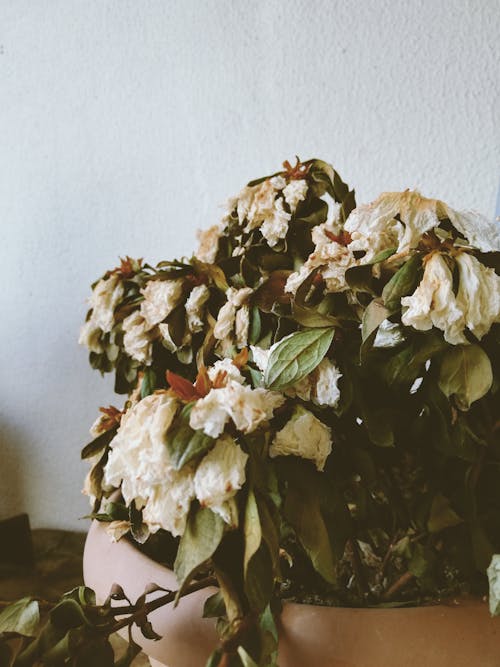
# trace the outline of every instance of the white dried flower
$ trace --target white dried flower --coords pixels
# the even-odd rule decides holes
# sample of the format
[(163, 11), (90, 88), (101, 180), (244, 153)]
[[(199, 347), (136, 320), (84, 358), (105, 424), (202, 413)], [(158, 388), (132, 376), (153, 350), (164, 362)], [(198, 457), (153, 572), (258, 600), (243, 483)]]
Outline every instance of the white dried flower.
[(286, 237), (288, 230), (291, 214), (284, 210), (283, 200), (280, 196), (275, 202), (273, 208), (265, 218), (261, 225), (260, 230), (263, 236), (267, 241), (270, 247), (274, 247), (278, 242)]
[(324, 358), (320, 363), (315, 371), (312, 373), (314, 385), (312, 399), (315, 404), (322, 406), (336, 407), (340, 399), (340, 391), (338, 383), (342, 375), (337, 367), (328, 359)]
[(147, 324), (139, 311), (133, 311), (129, 316), (124, 319), (122, 324), (124, 333), (123, 343), (125, 351), (130, 357), (143, 364), (148, 365), (152, 364), (152, 335)]
[(181, 279), (173, 280), (152, 280), (147, 283), (146, 287), (141, 290), (144, 300), (141, 304), (140, 312), (150, 329), (164, 320), (181, 301), (183, 294), (183, 287), (184, 281)]
[(191, 502), (194, 497), (194, 478), (193, 471), (189, 468), (184, 468), (178, 471), (169, 467), (164, 478), (160, 483), (154, 485), (143, 510), (143, 520), (148, 526), (151, 532), (155, 532), (161, 528), (168, 531), (174, 536), (181, 536), (184, 532)]
[(283, 194), (286, 202), (289, 206), (293, 214), (297, 207), (298, 203), (304, 200), (307, 194), (308, 186), (306, 179), (296, 179), (290, 181), (283, 190)]
[(253, 389), (248, 386), (243, 386), (237, 381), (229, 380), (224, 387), (211, 389), (207, 395), (196, 403), (191, 412), (190, 419), (190, 426), (196, 430), (201, 429), (208, 435), (215, 438), (220, 436), (230, 418), (237, 429), (243, 433), (250, 433), (272, 417), (274, 409), (282, 405), (285, 399), (281, 394), (260, 388)]
[(218, 378), (220, 378), (223, 374), (225, 377), (225, 384), (229, 381), (234, 381), (240, 384), (244, 384), (245, 379), (238, 368), (230, 358), (226, 358), (221, 360), (218, 360), (207, 370), (209, 378), (213, 383)]
[(493, 323), (500, 323), (500, 278), (493, 269), (485, 266), (475, 257), (467, 253), (461, 253), (455, 258), (459, 269), (459, 286), (457, 296), (457, 302), (465, 314), (465, 325), (479, 340), (488, 333)]
[(273, 457), (291, 455), (296, 456), (313, 461), (319, 471), (323, 470), (327, 459), (332, 449), (332, 441), (330, 428), (301, 406), (296, 406), (292, 417), (283, 428), (277, 432), (269, 450), (269, 455)]
[(235, 320), (235, 344), (238, 349), (241, 349), (247, 346), (248, 342), (248, 337), (250, 322), (250, 310), (247, 305), (243, 305), (240, 309), (237, 310)]
[[(230, 287), (226, 292), (227, 301), (219, 311), (214, 330), (214, 337), (219, 340), (223, 340), (229, 338), (232, 334), (235, 327), (235, 322), (238, 308), (241, 308), (248, 300), (253, 291), (251, 288), (247, 288), (237, 289)], [(240, 335), (245, 332), (240, 329)], [(245, 323), (242, 321), (240, 327)]]
[(200, 331), (203, 329), (204, 325), (203, 317), (205, 308), (204, 307), (209, 298), (210, 294), (209, 288), (204, 284), (194, 287), (189, 295), (185, 305), (188, 328), (191, 333), (195, 333)]
[(134, 499), (139, 506), (144, 505), (151, 494), (154, 486), (162, 483), (171, 467), (164, 441), (167, 432), (175, 416), (178, 406), (177, 400), (170, 395), (161, 393), (148, 396), (129, 409), (122, 418), (118, 431), (110, 444), (110, 452), (104, 471), (104, 483), (117, 488), (121, 485), (124, 500), (128, 504)]
[(325, 281), (327, 292), (341, 292), (347, 290), (348, 286), (345, 278), (346, 270), (358, 264), (350, 248), (329, 237), (327, 233), (334, 234), (336, 230), (331, 223), (325, 223), (314, 228), (313, 233), (313, 239), (315, 243), (315, 248), (299, 271), (289, 275), (285, 288), (286, 292), (295, 294), (298, 288), (315, 268), (320, 268), (321, 275)]
[(198, 230), (197, 235), (199, 245), (195, 255), (198, 260), (205, 263), (212, 264), (215, 262), (219, 245), (219, 240), (222, 234), (222, 226), (218, 224), (204, 230)]
[(401, 299), (403, 310), (402, 320), (403, 324), (424, 331), (429, 330), (434, 326), (442, 330), (446, 341), (452, 344), (458, 344), (467, 342), (463, 333), (465, 322), (464, 312), (457, 301), (453, 289), (453, 277), (448, 265), (442, 255), (437, 253), (427, 256), (423, 278), (413, 294)]
[(199, 465), (194, 476), (194, 489), (196, 497), (202, 506), (208, 507), (221, 516), (226, 522), (236, 528), (237, 516), (234, 502), (230, 503), (236, 493), (243, 485), (245, 481), (245, 467), (248, 456), (229, 435), (224, 435), (215, 442), (214, 448), (205, 456)]
[(286, 187), (287, 183), (286, 178), (280, 175), (271, 177), (270, 182), (274, 189), (278, 191), (282, 190)]
[(114, 325), (114, 310), (123, 297), (124, 289), (122, 281), (119, 275), (115, 273), (106, 278), (99, 280), (92, 292), (89, 302), (92, 309), (91, 318), (95, 326), (99, 327), (103, 332), (108, 333), (111, 331)]
[(78, 343), (88, 348), (88, 350), (97, 354), (102, 353), (104, 349), (100, 341), (103, 332), (95, 323), (92, 319), (87, 320), (81, 328)]

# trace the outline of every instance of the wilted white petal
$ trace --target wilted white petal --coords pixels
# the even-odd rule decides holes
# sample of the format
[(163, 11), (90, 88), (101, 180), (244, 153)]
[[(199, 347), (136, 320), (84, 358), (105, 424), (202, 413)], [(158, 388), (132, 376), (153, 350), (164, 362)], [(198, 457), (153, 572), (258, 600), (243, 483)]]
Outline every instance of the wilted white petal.
[(384, 320), (379, 327), (377, 331), (373, 345), (374, 348), (391, 348), (404, 341), (404, 337), (399, 324), (391, 322), (388, 320)]
[(125, 535), (129, 532), (131, 526), (130, 521), (124, 520), (117, 520), (109, 523), (106, 528), (106, 532), (110, 537), (112, 542), (117, 542)]
[(250, 323), (250, 310), (248, 306), (244, 305), (236, 312), (235, 323), (235, 343), (237, 348), (241, 349), (247, 346), (248, 342), (248, 335)]
[(253, 389), (247, 386), (242, 386), (234, 382), (230, 382), (227, 386), (220, 391), (226, 393), (224, 397), (226, 408), (237, 429), (243, 433), (248, 433), (252, 432), (256, 429), (264, 422), (272, 418), (274, 410), (285, 402), (285, 398), (279, 393), (260, 388)]
[(130, 357), (146, 365), (152, 364), (152, 335), (147, 324), (139, 311), (133, 311), (129, 316), (124, 319), (122, 324), (124, 333), (123, 343), (125, 351)]
[(222, 229), (221, 225), (215, 225), (205, 230), (199, 230), (197, 234), (199, 245), (195, 255), (196, 258), (202, 262), (210, 264), (215, 262), (218, 250), (219, 240), (222, 234)]
[(500, 615), (500, 554), (494, 554), (487, 570), (487, 572), (489, 583), (489, 608), (491, 616), (496, 616)]
[(210, 296), (210, 291), (206, 285), (202, 284), (193, 288), (187, 300), (185, 305), (188, 327), (191, 332), (195, 333), (202, 330), (204, 326), (204, 322), (203, 317), (205, 308), (204, 307)]
[(282, 176), (278, 175), (278, 176), (273, 177), (269, 180), (273, 188), (278, 191), (278, 190), (282, 190), (286, 187), (287, 183), (286, 179)]
[(322, 406), (336, 407), (340, 399), (340, 390), (337, 384), (342, 376), (339, 370), (328, 358), (324, 358), (313, 373), (314, 381), (314, 393), (312, 399), (315, 404)]
[(467, 253), (460, 253), (456, 258), (459, 269), (459, 286), (457, 296), (457, 301), (465, 312), (465, 326), (479, 339), (488, 333), (493, 323), (500, 323), (500, 278), (493, 269), (485, 266), (473, 256)]
[(253, 357), (254, 362), (262, 373), (264, 373), (267, 367), (268, 362), (271, 351), (271, 349), (264, 349), (257, 346), (250, 345), (250, 347)]
[(330, 429), (310, 412), (301, 406), (297, 406), (294, 411), (293, 416), (281, 430), (277, 432), (269, 451), (271, 457), (286, 455), (292, 455), (313, 461), (319, 471), (323, 470), (327, 459), (332, 449), (332, 441)]
[(205, 434), (213, 438), (219, 437), (222, 433), (226, 424), (230, 418), (225, 403), (225, 396), (221, 393), (223, 389), (211, 389), (205, 397), (197, 401), (191, 410), (190, 419), (190, 426), (195, 430), (203, 430)]
[(123, 297), (124, 289), (122, 281), (119, 275), (115, 273), (104, 279), (99, 280), (92, 292), (89, 302), (92, 309), (91, 318), (95, 326), (100, 328), (105, 333), (110, 332), (114, 325), (114, 310)]
[(214, 447), (203, 459), (199, 465), (194, 476), (194, 489), (196, 497), (202, 506), (209, 507), (222, 516), (225, 521), (234, 525), (235, 518), (237, 515), (228, 503), (245, 482), (245, 467), (248, 456), (229, 435), (225, 435), (218, 439)]
[(174, 536), (180, 536), (184, 532), (191, 502), (194, 497), (194, 473), (188, 468), (177, 471), (170, 467), (164, 480), (154, 486), (143, 510), (143, 520), (153, 533), (161, 528), (168, 531)]
[(308, 186), (306, 179), (297, 179), (295, 180), (291, 180), (289, 184), (283, 189), (283, 194), (286, 202), (290, 207), (292, 214), (296, 210), (298, 203), (304, 200), (307, 194)]
[(496, 252), (500, 251), (500, 226), (498, 222), (490, 219), (474, 211), (456, 211), (441, 202), (444, 212), (454, 226), (472, 246), (484, 252)]
[(273, 247), (282, 239), (286, 237), (288, 230), (289, 222), (291, 218), (291, 214), (284, 210), (283, 204), (283, 200), (280, 196), (275, 202), (274, 207), (265, 218), (260, 228), (262, 235), (268, 242), (271, 247)]
[(145, 300), (141, 303), (140, 312), (150, 329), (165, 319), (180, 302), (183, 294), (183, 287), (184, 281), (181, 279), (173, 280), (151, 280), (141, 291)]
[(446, 341), (452, 344), (466, 343), (463, 332), (465, 324), (465, 316), (454, 294), (452, 274), (445, 260), (441, 254), (435, 253), (428, 256), (422, 280), (412, 295), (401, 299), (403, 310), (402, 321), (404, 325), (413, 327), (418, 330), (429, 330), (434, 326), (442, 330)]
[(225, 374), (226, 378), (226, 382), (230, 380), (241, 384), (245, 383), (245, 379), (231, 359), (225, 358), (217, 361), (207, 370), (210, 381), (214, 382), (219, 375)]
[(78, 340), (79, 344), (84, 345), (90, 351), (98, 354), (103, 352), (104, 349), (100, 341), (103, 332), (95, 323), (92, 319), (85, 322), (80, 331), (80, 335)]
[(219, 340), (223, 340), (231, 335), (233, 330), (236, 313), (236, 308), (232, 303), (228, 301), (222, 307), (219, 311), (214, 329), (214, 337)]

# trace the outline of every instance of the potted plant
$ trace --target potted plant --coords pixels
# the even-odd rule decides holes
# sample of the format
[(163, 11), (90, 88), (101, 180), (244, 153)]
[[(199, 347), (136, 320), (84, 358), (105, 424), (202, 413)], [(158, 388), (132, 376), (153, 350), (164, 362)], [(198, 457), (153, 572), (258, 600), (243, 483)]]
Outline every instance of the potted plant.
[(297, 160), (271, 176), (252, 181), (228, 203), (222, 222), (200, 233), (200, 246), (193, 258), (150, 265), (128, 257), (93, 284), (88, 315), (79, 340), (90, 349), (90, 365), (104, 373), (114, 371), (116, 392), (127, 395), (123, 408), (103, 408), (82, 455), (92, 464), (83, 489), (92, 500), (94, 521), (86, 546), (85, 578), (109, 613), (108, 589), (114, 581), (113, 598), (139, 598), (124, 609), (120, 628), (138, 626), (143, 634), (130, 635), (163, 664), (226, 666), (326, 664), (404, 665), (496, 664), (500, 643), (497, 627), (485, 611), (490, 573), (490, 610), (499, 610), (496, 553), (500, 551), (500, 355), (500, 227), (477, 214), (459, 211), (413, 191), (385, 193), (371, 204), (356, 206), (354, 193), (327, 162)]

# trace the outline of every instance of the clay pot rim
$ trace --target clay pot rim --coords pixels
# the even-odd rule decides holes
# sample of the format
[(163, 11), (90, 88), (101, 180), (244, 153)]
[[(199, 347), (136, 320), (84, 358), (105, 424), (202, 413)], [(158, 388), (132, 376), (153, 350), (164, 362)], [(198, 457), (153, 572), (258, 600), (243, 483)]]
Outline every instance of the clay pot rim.
[[(348, 612), (399, 612), (403, 611), (414, 612), (418, 610), (428, 610), (442, 607), (449, 608), (472, 606), (482, 606), (488, 603), (484, 598), (470, 595), (464, 595), (428, 602), (418, 605), (405, 605), (386, 607), (377, 605), (364, 607), (356, 606), (324, 605), (289, 601), (281, 598), (282, 606), (295, 610), (307, 608), (325, 613), (332, 609), (336, 613)], [(171, 576), (175, 576), (174, 571), (165, 565), (143, 553), (134, 543), (133, 539), (127, 535), (114, 543), (115, 549), (119, 549), (124, 553), (129, 553), (137, 563), (147, 563)], [(201, 590), (208, 596), (220, 590), (218, 586), (209, 586)], [(95, 519), (91, 524), (94, 530), (105, 532), (105, 527)], [(190, 592), (186, 597), (197, 594)]]

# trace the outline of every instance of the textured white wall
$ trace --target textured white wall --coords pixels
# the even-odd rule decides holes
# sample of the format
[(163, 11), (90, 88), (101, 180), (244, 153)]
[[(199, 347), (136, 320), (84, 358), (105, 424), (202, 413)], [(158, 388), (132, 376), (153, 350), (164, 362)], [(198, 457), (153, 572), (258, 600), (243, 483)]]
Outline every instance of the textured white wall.
[(90, 282), (117, 262), (118, 255), (142, 256), (152, 261), (191, 253), (197, 227), (212, 224), (219, 215), (218, 204), (251, 178), (275, 170), (285, 158), (318, 156), (333, 162), (344, 178), (357, 187), (358, 201), (368, 201), (382, 190), (418, 187), (426, 194), (441, 197), (457, 207), (474, 207), (489, 215), (493, 210), (499, 171), (498, 3), (494, 0), (286, 0), (278, 1), (204, 0), (154, 1), (56, 0), (0, 0), (0, 337), (0, 515), (28, 510), (35, 526), (86, 527), (76, 519), (88, 510), (79, 492), (84, 471), (78, 453), (99, 406), (113, 401), (110, 383), (87, 368), (86, 353), (75, 344)]

